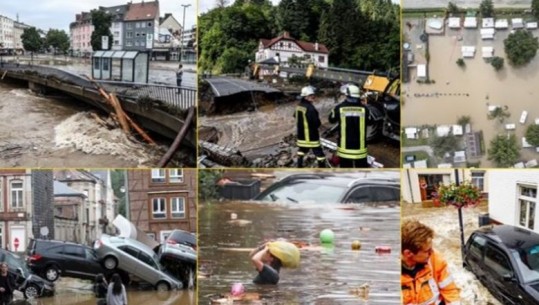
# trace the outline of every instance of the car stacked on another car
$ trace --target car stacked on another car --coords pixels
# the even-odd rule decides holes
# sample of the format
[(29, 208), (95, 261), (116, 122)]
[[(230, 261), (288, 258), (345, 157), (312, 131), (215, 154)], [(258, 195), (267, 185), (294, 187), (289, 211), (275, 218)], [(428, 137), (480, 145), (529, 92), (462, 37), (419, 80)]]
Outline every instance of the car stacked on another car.
[(56, 281), (60, 275), (89, 280), (94, 280), (96, 275), (100, 273), (107, 275), (107, 269), (103, 268), (93, 249), (87, 246), (70, 242), (51, 240), (35, 239), (31, 239), (26, 253), (28, 266), (33, 272), (42, 276), (52, 282)]
[(466, 269), (470, 270), (493, 295), (504, 304), (525, 305), (539, 304), (539, 234), (526, 229), (507, 225), (500, 225), (494, 226), (490, 225), (481, 228), (473, 232), (466, 243), (465, 250), (464, 265)]
[(43, 296), (50, 296), (54, 295), (55, 289), (54, 284), (45, 280), (37, 275), (31, 273), (27, 267), (23, 259), (17, 255), (9, 251), (0, 248), (0, 262), (5, 262), (8, 266), (8, 273), (12, 275), (15, 279), (17, 290), (21, 291), (26, 299), (31, 299)]
[(117, 268), (134, 275), (153, 285), (159, 291), (182, 288), (182, 283), (172, 275), (160, 264), (160, 260), (156, 253), (148, 246), (134, 239), (122, 237), (115, 237), (104, 234), (94, 244), (94, 248), (99, 259), (102, 260), (103, 266), (108, 270), (113, 270)]
[(396, 172), (374, 173), (366, 171), (357, 173), (341, 173), (338, 175), (330, 173), (296, 174), (288, 176), (273, 184), (264, 191), (257, 195), (253, 200), (262, 201), (278, 202), (289, 203), (313, 203), (317, 204), (334, 203), (359, 203), (382, 202), (394, 202), (398, 203), (400, 199), (400, 173)]
[(197, 244), (196, 237), (193, 233), (186, 231), (178, 229), (172, 231), (166, 240), (166, 243), (172, 245), (179, 244), (191, 247), (195, 252), (197, 248)]

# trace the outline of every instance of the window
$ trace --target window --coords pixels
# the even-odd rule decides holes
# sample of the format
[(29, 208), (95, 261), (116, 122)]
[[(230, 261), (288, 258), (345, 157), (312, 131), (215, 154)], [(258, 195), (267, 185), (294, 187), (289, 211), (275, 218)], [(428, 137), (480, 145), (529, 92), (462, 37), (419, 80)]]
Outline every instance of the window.
[(127, 23), (127, 27), (125, 28), (129, 29), (133, 29), (133, 23)]
[(108, 71), (109, 69), (109, 58), (105, 58), (101, 59), (103, 60), (103, 71)]
[(171, 218), (185, 218), (185, 199), (181, 197), (175, 197), (171, 198)]
[(133, 44), (131, 41), (127, 41), (129, 42), (126, 42), (126, 46), (130, 47), (134, 45)]
[(325, 63), (325, 56), (319, 56), (318, 59), (319, 62), (321, 63)]
[(137, 41), (136, 40), (134, 45), (137, 47), (139, 46), (139, 42)]
[(508, 260), (500, 251), (494, 248), (490, 245), (487, 245), (485, 253), (485, 266), (489, 267), (492, 270), (500, 276), (512, 275), (513, 273)]
[(179, 183), (183, 182), (183, 170), (181, 169), (171, 169), (168, 171), (169, 175), (169, 182), (172, 183)]
[(450, 184), (450, 175), (434, 174), (430, 174), (428, 175), (418, 175), (419, 181), (419, 185), (421, 193), (421, 200), (432, 200), (437, 191), (439, 184)]
[(152, 201), (152, 214), (154, 219), (162, 219), (166, 218), (166, 209), (165, 198), (153, 198)]
[(138, 259), (139, 257), (139, 261), (140, 260), (153, 268), (158, 269), (157, 265), (153, 259), (148, 255), (142, 252), (140, 252)]
[(100, 65), (100, 58), (95, 58), (94, 63), (94, 69), (99, 69)]
[(518, 214), (519, 220), (518, 224), (523, 227), (534, 230), (535, 214), (536, 205), (537, 199), (537, 186), (522, 185), (518, 185), (518, 195), (519, 193), (517, 208), (518, 206)]
[(474, 236), (470, 244), (470, 248), (469, 249), (470, 253), (480, 259), (482, 258), (485, 245), (486, 245), (486, 239), (478, 235)]
[(126, 34), (126, 38), (133, 38), (133, 32), (129, 31), (131, 32), (127, 32)]
[(22, 208), (23, 206), (23, 182), (19, 180), (14, 180), (16, 181), (11, 181), (10, 185), (11, 189), (11, 207), (16, 209), (18, 208)]
[(136, 28), (140, 28), (140, 22), (137, 22), (136, 24)]
[(119, 36), (119, 31), (115, 31), (114, 34), (114, 36), (117, 36), (115, 37)]
[(135, 258), (137, 258), (139, 251), (131, 247), (127, 246), (121, 246), (123, 247), (119, 247), (119, 249), (125, 252)]
[(85, 253), (83, 248), (71, 245), (67, 245), (64, 247), (63, 254), (70, 256), (76, 257), (85, 258)]
[(119, 45), (119, 41), (117, 40), (115, 40), (114, 43), (115, 46), (118, 46)]
[(290, 43), (288, 43), (288, 48), (292, 48), (292, 44)]
[(144, 22), (141, 23), (141, 28), (145, 28), (146, 27), (146, 23)]
[(471, 183), (475, 186), (480, 190), (483, 191), (484, 189), (484, 172), (472, 172), (471, 174), (472, 178), (471, 179)]
[(152, 183), (164, 183), (166, 180), (166, 176), (165, 169), (152, 169), (152, 173), (151, 180)]
[(148, 22), (148, 27), (152, 27), (152, 22)]

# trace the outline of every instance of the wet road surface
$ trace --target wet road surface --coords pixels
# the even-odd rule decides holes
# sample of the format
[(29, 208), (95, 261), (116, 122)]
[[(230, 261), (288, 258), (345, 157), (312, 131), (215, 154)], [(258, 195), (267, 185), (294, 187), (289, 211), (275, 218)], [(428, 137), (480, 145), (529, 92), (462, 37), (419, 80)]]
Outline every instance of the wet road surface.
[[(253, 203), (229, 202), (225, 203), (201, 204), (199, 215), (199, 267), (201, 271), (199, 275), (199, 305), (206, 305), (221, 294), (229, 292), (232, 284), (239, 282), (244, 284), (247, 292), (260, 294), (261, 300), (251, 304), (382, 304), (387, 305), (400, 303), (400, 265), (399, 261), (400, 235), (399, 231), (400, 219), (400, 207), (370, 207), (357, 205), (287, 206)], [(301, 250), (301, 264), (299, 269), (281, 269), (281, 280), (277, 286), (258, 286), (251, 283), (256, 274), (248, 256), (250, 250), (264, 241), (278, 238), (306, 242), (311, 246)], [(331, 228), (335, 234), (334, 246), (321, 246), (319, 240), (320, 230)], [(368, 301), (354, 293), (358, 287), (366, 283), (371, 286)], [(375, 247), (380, 245), (390, 246), (392, 250), (389, 254), (375, 254)], [(360, 251), (351, 251), (351, 242), (358, 239), (363, 244)], [(231, 220), (231, 213), (236, 213), (238, 219)]]

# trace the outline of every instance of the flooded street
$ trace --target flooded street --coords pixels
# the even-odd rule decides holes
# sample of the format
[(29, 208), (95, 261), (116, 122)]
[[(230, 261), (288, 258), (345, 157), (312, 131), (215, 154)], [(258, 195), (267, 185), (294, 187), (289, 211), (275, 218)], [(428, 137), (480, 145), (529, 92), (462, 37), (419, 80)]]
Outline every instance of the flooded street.
[[(435, 80), (435, 84), (420, 84), (416, 82), (416, 69), (411, 69), (411, 81), (404, 85), (404, 99), (403, 122), (405, 126), (438, 125), (456, 124), (458, 117), (465, 115), (470, 116), (473, 131), (482, 130), (487, 151), (491, 140), (498, 134), (507, 132), (503, 129), (505, 124), (516, 124), (516, 130), (512, 131), (516, 134), (519, 145), (527, 127), (539, 117), (539, 111), (536, 105), (539, 95), (535, 89), (539, 76), (539, 60), (537, 56), (526, 66), (517, 69), (510, 66), (505, 56), (503, 41), (509, 34), (510, 30), (497, 30), (494, 40), (482, 40), (478, 29), (463, 29), (459, 31), (446, 28), (445, 35), (429, 35), (430, 62), (429, 69), (430, 80)], [(407, 25), (403, 29), (416, 56), (415, 64), (425, 63), (424, 48), (418, 49), (421, 28), (418, 20), (405, 19), (405, 23), (409, 22), (414, 26), (410, 29)], [(494, 46), (494, 55), (505, 59), (504, 67), (499, 73), (481, 57), (481, 46)], [(496, 120), (487, 120), (487, 109), (488, 105), (507, 106), (511, 115), (502, 125)], [(462, 45), (476, 46), (475, 58), (465, 59), (465, 68), (460, 67), (455, 63), (461, 56)], [(521, 149), (521, 159), (526, 161), (538, 157), (533, 148)], [(486, 153), (481, 160), (481, 167), (493, 167), (493, 163), (488, 161)], [(518, 123), (523, 110), (528, 111), (528, 117), (525, 124)], [(535, 30), (531, 32), (537, 37), (539, 32)], [(420, 93), (421, 97), (413, 96)], [(460, 41), (457, 36), (463, 37)]]
[[(254, 158), (258, 157), (262, 154), (273, 153), (263, 149), (277, 146), (285, 137), (296, 134), (296, 125), (294, 115), (295, 108), (297, 103), (293, 102), (284, 104), (272, 104), (259, 107), (257, 111), (236, 113), (228, 115), (210, 116), (200, 116), (200, 126), (215, 127), (219, 132), (219, 139), (218, 144), (224, 147), (239, 149), (245, 157)], [(381, 140), (379, 142), (368, 144), (369, 154), (372, 155), (387, 168), (392, 168), (399, 167), (400, 157), (399, 158), (400, 151), (398, 146), (394, 145), (390, 145), (387, 141)], [(317, 109), (322, 123), (321, 134), (331, 126), (328, 122), (328, 116), (332, 109), (337, 105), (333, 98), (319, 98), (314, 105)]]
[[(199, 276), (199, 305), (207, 305), (221, 294), (228, 293), (233, 283), (242, 283), (245, 287), (245, 292), (260, 294), (260, 300), (241, 303), (251, 304), (400, 304), (399, 278), (400, 274), (399, 256), (400, 240), (399, 232), (400, 214), (400, 207), (371, 207), (356, 205), (314, 205), (288, 206), (262, 203), (226, 202), (224, 203), (201, 203), (199, 215), (199, 268), (201, 272)], [(301, 248), (301, 261), (299, 269), (281, 269), (279, 285), (256, 286), (251, 282), (257, 273), (249, 258), (249, 251), (264, 241), (277, 239), (279, 238), (306, 243), (307, 247)], [(320, 244), (319, 235), (323, 229), (331, 229), (335, 234), (334, 245), (325, 246)], [(364, 284), (371, 285), (367, 300), (356, 293), (358, 288)], [(374, 252), (376, 246), (388, 246), (392, 249), (391, 253), (378, 254)], [(351, 245), (354, 240), (361, 241), (361, 251), (351, 250)], [(231, 213), (237, 213), (237, 220), (231, 220)]]
[[(93, 283), (90, 281), (81, 280), (70, 278), (61, 278), (55, 283), (56, 287), (56, 294), (52, 297), (45, 297), (36, 299), (22, 304), (43, 305), (71, 304), (84, 305), (95, 305), (97, 301), (92, 291)], [(141, 291), (126, 286), (127, 291), (128, 305), (135, 305), (157, 304), (162, 305), (196, 305), (195, 295), (197, 293), (193, 290), (185, 290), (162, 292), (158, 292), (152, 289)], [(16, 291), (14, 300), (22, 300), (22, 294)]]
[[(501, 305), (476, 278), (474, 274), (466, 270), (462, 266), (462, 259), (460, 243), (460, 234), (458, 216), (458, 210), (453, 207), (435, 208), (424, 208), (419, 204), (402, 204), (402, 219), (416, 219), (431, 227), (435, 232), (433, 243), (433, 248), (441, 252), (448, 263), (449, 269), (457, 285), (461, 290), (461, 304), (466, 305)], [(488, 207), (486, 203), (484, 203), (474, 208), (463, 208), (464, 237), (465, 243), (472, 232), (478, 228), (478, 218), (480, 214), (488, 212)]]

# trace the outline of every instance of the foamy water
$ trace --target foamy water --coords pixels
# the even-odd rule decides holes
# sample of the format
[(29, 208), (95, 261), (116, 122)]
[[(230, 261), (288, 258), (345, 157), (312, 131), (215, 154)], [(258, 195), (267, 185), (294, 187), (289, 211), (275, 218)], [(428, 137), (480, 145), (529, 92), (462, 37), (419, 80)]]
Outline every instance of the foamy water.
[(74, 150), (78, 150), (88, 154), (105, 155), (117, 156), (127, 161), (136, 162), (137, 166), (142, 166), (149, 163), (155, 163), (157, 157), (151, 148), (147, 147), (142, 143), (135, 143), (127, 137), (125, 133), (119, 128), (110, 130), (105, 127), (100, 125), (90, 116), (88, 112), (80, 112), (69, 117), (54, 128), (55, 134), (54, 140), (56, 148), (70, 148)]

